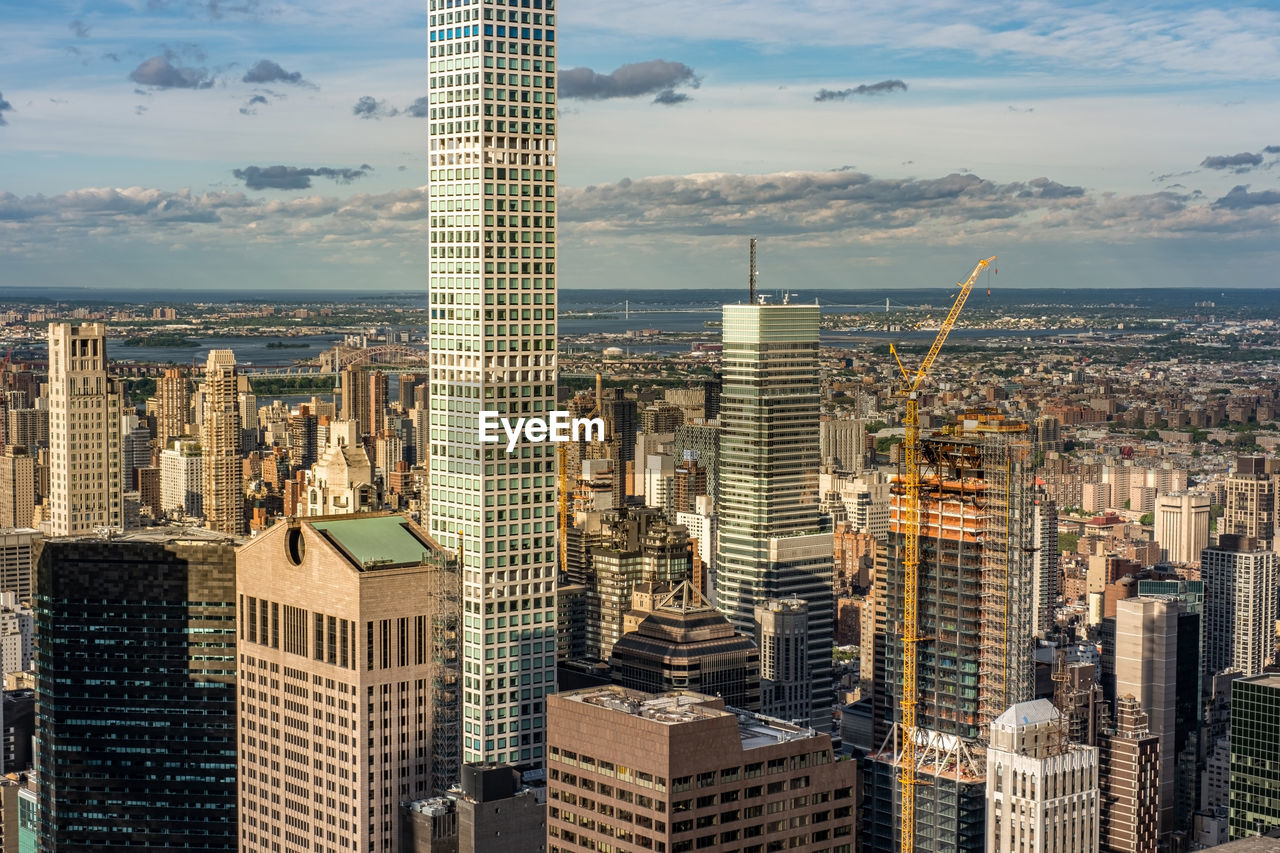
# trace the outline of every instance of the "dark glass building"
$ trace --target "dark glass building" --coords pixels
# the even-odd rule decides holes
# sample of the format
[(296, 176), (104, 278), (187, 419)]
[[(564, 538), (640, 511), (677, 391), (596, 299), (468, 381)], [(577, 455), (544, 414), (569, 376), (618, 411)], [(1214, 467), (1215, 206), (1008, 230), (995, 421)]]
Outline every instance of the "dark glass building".
[(64, 538), (45, 541), (38, 551), (36, 607), (36, 713), (40, 851), (172, 849), (234, 852), (237, 842), (236, 775), (236, 699), (235, 538), (195, 529), (167, 530), (114, 538)]

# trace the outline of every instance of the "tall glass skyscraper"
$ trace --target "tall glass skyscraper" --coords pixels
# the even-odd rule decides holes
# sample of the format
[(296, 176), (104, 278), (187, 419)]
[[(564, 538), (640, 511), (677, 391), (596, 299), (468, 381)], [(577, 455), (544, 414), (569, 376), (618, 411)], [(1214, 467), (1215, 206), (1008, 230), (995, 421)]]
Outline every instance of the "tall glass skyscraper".
[(833, 534), (821, 524), (818, 499), (820, 394), (818, 362), (819, 306), (791, 304), (743, 304), (723, 306), (723, 387), (720, 400), (719, 493), (720, 528), (716, 603), (740, 632), (755, 636), (755, 607), (768, 599), (801, 598), (808, 604), (808, 658), (812, 682), (812, 709), (805, 723), (826, 732), (832, 726)]
[(555, 247), (556, 121), (555, 0), (429, 0), (429, 295), (431, 314), (430, 437), (430, 533), (446, 547), (461, 553), (463, 576), (463, 761), (539, 762), (544, 758), (545, 698), (555, 684), (556, 480), (554, 444), (521, 442), (508, 454), (505, 444), (480, 444), (478, 424), (482, 409), (510, 418), (544, 415), (555, 407), (556, 389)]

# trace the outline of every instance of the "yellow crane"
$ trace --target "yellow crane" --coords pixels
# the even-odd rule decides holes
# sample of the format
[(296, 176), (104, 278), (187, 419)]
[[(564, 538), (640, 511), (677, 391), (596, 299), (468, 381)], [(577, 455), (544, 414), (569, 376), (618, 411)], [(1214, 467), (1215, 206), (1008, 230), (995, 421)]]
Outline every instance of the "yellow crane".
[(928, 638), (920, 636), (918, 622), (918, 589), (920, 518), (919, 421), (919, 390), (953, 327), (975, 283), (983, 271), (997, 259), (993, 256), (978, 262), (967, 280), (959, 283), (959, 291), (926, 356), (913, 372), (906, 369), (891, 343), (891, 350), (902, 374), (902, 384), (896, 393), (906, 398), (905, 433), (902, 448), (902, 471), (898, 489), (902, 497), (901, 527), (903, 531), (903, 566), (904, 572), (902, 650), (903, 691), (900, 706), (902, 747), (899, 760), (899, 779), (901, 792), (900, 825), (900, 853), (915, 853), (914, 824), (916, 776), (916, 714), (918, 699), (917, 668), (917, 646)]

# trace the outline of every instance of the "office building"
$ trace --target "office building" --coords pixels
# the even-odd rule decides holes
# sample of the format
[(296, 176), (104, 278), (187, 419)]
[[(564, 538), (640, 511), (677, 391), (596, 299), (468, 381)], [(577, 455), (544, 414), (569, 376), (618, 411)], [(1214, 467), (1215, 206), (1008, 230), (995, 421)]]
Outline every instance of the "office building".
[(208, 530), (235, 535), (241, 534), (245, 528), (240, 435), (241, 423), (235, 358), (232, 350), (212, 350), (209, 354), (203, 381), (203, 416), (201, 428), (201, 441), (204, 469), (203, 512)]
[(32, 527), (35, 501), (35, 460), (26, 447), (10, 446), (4, 448), (0, 458), (0, 528), (28, 528)]
[(158, 415), (156, 421), (156, 445), (161, 448), (167, 448), (171, 441), (187, 434), (191, 400), (188, 377), (178, 368), (166, 368), (157, 382)]
[(686, 689), (721, 697), (731, 706), (755, 711), (760, 709), (760, 653), (751, 639), (736, 632), (724, 616), (685, 581), (673, 586), (654, 584), (640, 584), (633, 597), (633, 608), (627, 613), (628, 631), (613, 645), (610, 664), (615, 682), (625, 687), (646, 692)]
[(831, 664), (834, 624), (832, 532), (823, 528), (818, 495), (820, 394), (817, 358), (819, 308), (815, 305), (757, 303), (723, 306), (724, 377), (720, 416), (721, 426), (718, 493), (719, 528), (715, 602), (740, 632), (755, 635), (755, 607), (768, 599), (800, 598), (807, 602), (812, 707), (807, 724), (822, 731), (831, 731), (834, 699)]
[(205, 483), (205, 466), (201, 445), (196, 441), (189, 439), (175, 439), (171, 445), (160, 452), (160, 511), (167, 516), (182, 518), (199, 518), (203, 516), (203, 491)]
[(1218, 532), (1256, 539), (1259, 548), (1273, 550), (1276, 531), (1276, 512), (1277, 500), (1276, 481), (1268, 470), (1266, 456), (1237, 456), (1235, 469), (1226, 481), (1226, 499), (1224, 516), (1218, 521)]
[(860, 418), (845, 419), (838, 418), (822, 421), (820, 431), (820, 450), (822, 466), (844, 473), (857, 474), (863, 470), (868, 453), (866, 422)]
[(36, 683), (39, 850), (46, 853), (74, 850), (132, 850), (177, 847), (189, 850), (236, 851), (236, 720), (235, 539), (195, 528), (131, 533), (117, 538), (61, 538), (43, 542), (38, 553)]
[(40, 531), (30, 528), (23, 529), (0, 529), (0, 592), (13, 592), (18, 601), (33, 601), (33, 570), (35, 563), (35, 548), (41, 537)]
[(1099, 749), (1069, 741), (1067, 719), (1045, 698), (1013, 705), (992, 722), (987, 757), (987, 852), (1016, 851), (1023, 853), (1096, 853), (1099, 849)]
[(761, 678), (761, 713), (787, 721), (807, 721), (812, 702), (809, 674), (808, 605), (802, 598), (765, 600), (756, 606), (755, 617), (757, 628), (756, 639), (759, 650)]
[(121, 466), (122, 457), (120, 432), (122, 401), (117, 382), (106, 374), (106, 327), (99, 323), (86, 323), (76, 327), (63, 323), (49, 324), (49, 366), (48, 389), (50, 448), (48, 510), (41, 525), (49, 535), (61, 536), (91, 534), (102, 529), (122, 529), (124, 525)]
[(543, 762), (546, 725), (543, 701), (555, 689), (556, 475), (554, 444), (520, 441), (510, 453), (504, 445), (479, 443), (479, 411), (496, 411), (499, 417), (522, 417), (550, 412), (556, 406), (556, 106), (556, 27), (551, 3), (531, 1), (530, 7), (493, 9), (495, 20), (481, 21), (479, 3), (452, 9), (437, 0), (430, 6), (428, 62), (430, 385), (430, 532), (448, 551), (462, 553), (465, 638), (464, 702), (469, 720), (491, 713), (507, 720), (508, 734), (493, 738), (472, 731), (464, 736), (465, 762)]
[[(281, 849), (320, 851), (401, 851), (400, 804), (443, 792), (459, 775), (459, 593), (455, 559), (407, 517), (387, 514), (310, 518), (275, 524), (239, 550), (236, 597), (239, 614), (239, 744), (242, 756), (239, 789), (242, 806), (239, 831), (240, 853), (268, 853)], [(483, 723), (488, 729), (511, 724), (489, 718)], [(478, 730), (483, 722), (467, 720), (467, 730)]]
[[(858, 798), (857, 762), (834, 760), (829, 734), (727, 709), (721, 700), (682, 690), (652, 695), (608, 685), (552, 696), (549, 701), (547, 851), (553, 853), (617, 846), (624, 849), (728, 851), (770, 847), (781, 850), (851, 853), (855, 845), (854, 812)], [(596, 793), (584, 798), (584, 788)]]
[(1204, 584), (1205, 646), (1205, 671), (1211, 674), (1235, 668), (1247, 675), (1259, 674), (1273, 658), (1277, 601), (1280, 594), (1280, 559), (1274, 551), (1263, 549), (1259, 541), (1222, 533), (1217, 544), (1201, 551), (1201, 577)]
[(1147, 716), (1134, 696), (1123, 696), (1117, 700), (1115, 722), (1100, 738), (1101, 832), (1101, 848), (1112, 853), (1155, 853), (1158, 844), (1160, 812), (1160, 773), (1161, 757), (1160, 738), (1149, 730)]
[(1174, 819), (1176, 754), (1176, 730), (1179, 620), (1182, 604), (1176, 600), (1135, 597), (1119, 601), (1116, 608), (1115, 675), (1115, 693), (1117, 697), (1133, 696), (1147, 716), (1149, 731), (1159, 739), (1161, 757), (1159, 781), (1160, 834), (1172, 833)]
[(691, 577), (692, 551), (687, 531), (683, 527), (668, 523), (661, 512), (650, 507), (582, 514), (582, 525), (570, 531), (570, 552), (574, 557), (569, 579), (586, 585), (584, 635), (584, 657), (608, 661), (614, 646), (624, 632), (624, 616), (632, 605), (632, 591), (638, 583), (666, 584), (669, 588)]
[(706, 419), (694, 419), (677, 427), (674, 434), (673, 452), (679, 462), (694, 461), (706, 473), (706, 487), (705, 494), (711, 498), (713, 508), (718, 494), (719, 472), (719, 442), (720, 430), (718, 421)]
[(1154, 537), (1161, 550), (1161, 559), (1166, 562), (1184, 564), (1199, 561), (1202, 550), (1209, 544), (1210, 498), (1208, 494), (1180, 492), (1159, 495), (1156, 499), (1154, 514)]
[(1268, 673), (1234, 680), (1231, 685), (1229, 835), (1231, 840), (1264, 834), (1280, 827), (1280, 787), (1275, 780), (1280, 779), (1280, 692), (1280, 674)]
[(404, 830), (401, 849), (405, 853), (539, 853), (546, 849), (546, 784), (541, 772), (510, 765), (463, 765), (460, 787), (444, 796), (402, 804), (401, 813)]
[(1055, 611), (1061, 592), (1061, 571), (1058, 535), (1058, 518), (1057, 507), (1054, 501), (1041, 493), (1037, 494), (1034, 505), (1032, 575), (1032, 608), (1031, 625), (1036, 637), (1047, 638), (1056, 631)]
[(13, 592), (0, 592), (0, 675), (28, 671), (32, 666), (34, 651), (34, 613), (27, 604), (19, 601)]

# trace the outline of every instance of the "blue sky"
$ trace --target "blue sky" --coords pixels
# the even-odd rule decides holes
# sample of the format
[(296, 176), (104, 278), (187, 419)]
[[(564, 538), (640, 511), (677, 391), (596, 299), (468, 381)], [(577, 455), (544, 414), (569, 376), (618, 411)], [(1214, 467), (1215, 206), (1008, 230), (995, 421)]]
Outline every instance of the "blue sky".
[[(1058, 3), (1047, 0), (699, 0), (560, 0), (559, 69), (587, 68), (560, 97), (560, 273), (564, 287), (717, 287), (739, 283), (746, 236), (760, 236), (764, 279), (792, 288), (948, 285), (986, 254), (1000, 254), (1001, 284), (1028, 287), (1179, 285), (1273, 287), (1280, 264), (1280, 86), (1280, 13), (1272, 4)], [(425, 287), (425, 122), (413, 113), (425, 90), (425, 0), (371, 4), (345, 0), (155, 0), (19, 3), (3, 0), (0, 20), (0, 287), (83, 284), (184, 289), (306, 287), (412, 289)]]

